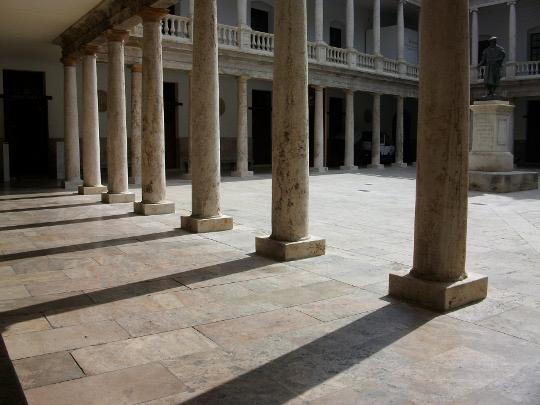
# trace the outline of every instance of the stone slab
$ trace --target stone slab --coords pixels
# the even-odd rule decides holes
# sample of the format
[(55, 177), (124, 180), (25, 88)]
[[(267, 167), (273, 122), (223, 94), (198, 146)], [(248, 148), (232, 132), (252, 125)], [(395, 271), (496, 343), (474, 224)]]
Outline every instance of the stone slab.
[(471, 151), (469, 155), (469, 170), (472, 171), (497, 172), (510, 172), (513, 168), (513, 155), (509, 152), (493, 152)]
[(253, 171), (232, 171), (231, 174), (232, 177), (246, 178), (250, 178), (254, 175)]
[(233, 218), (229, 216), (221, 215), (223, 216), (212, 218), (194, 218), (190, 216), (181, 216), (181, 228), (193, 233), (201, 233), (223, 231), (229, 230), (233, 229)]
[(510, 171), (506, 172), (495, 172), (469, 171), (469, 190), (491, 192), (498, 192), (503, 193), (530, 190), (538, 189), (538, 172), (514, 172)]
[(310, 173), (324, 173), (328, 172), (328, 168), (326, 167), (310, 167), (309, 169)]
[(164, 202), (155, 204), (140, 202), (134, 202), (134, 213), (147, 216), (150, 215), (160, 215), (174, 213), (175, 211), (175, 206), (174, 202)]
[(326, 243), (325, 239), (314, 237), (313, 236), (308, 239), (300, 241), (291, 242), (275, 240), (268, 237), (263, 238), (259, 237), (256, 237), (256, 252), (261, 255), (267, 257), (280, 261), (288, 261), (323, 255), (325, 254), (325, 247)]
[(469, 273), (467, 279), (455, 282), (439, 282), (423, 280), (412, 276), (407, 272), (402, 272), (389, 275), (389, 295), (398, 299), (414, 302), (424, 307), (441, 312), (449, 311), (486, 298), (487, 294), (488, 280), (487, 276)]
[(65, 181), (65, 180), (61, 182), (61, 187), (64, 189), (69, 190), (73, 190), (77, 191), (79, 186), (83, 184), (83, 181), (81, 180), (77, 180)]
[(140, 185), (142, 184), (142, 178), (140, 177), (130, 177), (129, 176), (128, 181), (129, 184)]
[(86, 186), (82, 185), (78, 187), (78, 194), (83, 195), (94, 195), (101, 194), (105, 193), (107, 189), (106, 186)]
[(369, 164), (368, 163), (367, 168), (372, 169), (378, 169), (376, 170), (384, 169), (384, 164)]
[(391, 167), (403, 168), (406, 168), (407, 167), (407, 163), (393, 163), (392, 162)]
[(340, 166), (340, 170), (345, 171), (354, 171), (358, 170), (358, 166)]
[(185, 390), (185, 386), (160, 364), (149, 364), (122, 370), (78, 379), (33, 389), (26, 391), (26, 395), (29, 404), (101, 404), (105, 403), (114, 404), (135, 404), (172, 395)]
[(107, 204), (124, 203), (135, 202), (135, 194), (130, 192), (126, 192), (124, 193), (103, 193), (101, 194), (103, 203)]

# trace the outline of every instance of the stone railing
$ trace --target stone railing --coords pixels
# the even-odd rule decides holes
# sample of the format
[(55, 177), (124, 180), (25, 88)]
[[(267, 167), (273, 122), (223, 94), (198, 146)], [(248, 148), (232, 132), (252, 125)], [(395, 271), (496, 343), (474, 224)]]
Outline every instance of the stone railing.
[(224, 45), (236, 47), (239, 45), (239, 38), (238, 40), (239, 31), (237, 27), (231, 26), (221, 25), (217, 25), (218, 43), (220, 45)]
[(389, 59), (383, 58), (383, 72), (393, 74), (399, 74), (399, 64), (397, 61)]
[(273, 53), (274, 47), (274, 35), (272, 34), (265, 33), (253, 31), (251, 33), (251, 49), (269, 52)]
[(359, 53), (355, 56), (357, 56), (356, 61), (356, 66), (361, 69), (371, 70), (375, 70), (375, 58), (373, 55), (369, 55), (361, 53)]
[(540, 78), (540, 61), (529, 61), (527, 62), (522, 62), (516, 63), (516, 76), (519, 76), (519, 79), (530, 78)]
[(308, 41), (307, 46), (307, 53), (308, 59), (313, 59), (313, 60), (317, 59), (317, 48), (315, 44), (313, 43), (309, 43)]
[(406, 76), (409, 77), (415, 78), (419, 78), (419, 67), (416, 65), (406, 64)]
[(190, 19), (186, 17), (167, 15), (162, 21), (162, 32), (163, 36), (169, 39), (184, 40), (190, 40), (191, 34), (191, 25), (192, 23)]

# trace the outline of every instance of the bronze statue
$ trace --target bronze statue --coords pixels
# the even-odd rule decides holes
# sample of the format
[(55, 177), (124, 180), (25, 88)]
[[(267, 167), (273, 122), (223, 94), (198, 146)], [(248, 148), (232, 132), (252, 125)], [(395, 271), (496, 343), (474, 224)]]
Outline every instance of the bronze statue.
[(480, 66), (486, 66), (484, 78), (484, 81), (488, 90), (488, 95), (483, 98), (496, 98), (495, 91), (496, 87), (500, 85), (500, 80), (502, 72), (502, 66), (505, 56), (505, 52), (503, 48), (497, 44), (497, 37), (492, 37), (489, 39), (490, 45), (482, 53), (481, 60), (476, 69), (480, 69)]

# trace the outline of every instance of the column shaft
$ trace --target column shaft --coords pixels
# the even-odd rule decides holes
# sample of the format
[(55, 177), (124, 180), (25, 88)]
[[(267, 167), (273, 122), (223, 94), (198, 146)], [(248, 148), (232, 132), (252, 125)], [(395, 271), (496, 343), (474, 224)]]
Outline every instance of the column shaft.
[(355, 170), (358, 168), (354, 164), (354, 90), (345, 90), (346, 96), (346, 106), (345, 141), (344, 162), (344, 166), (339, 167), (342, 170)]
[(187, 73), (189, 77), (189, 99), (188, 122), (188, 137), (187, 141), (188, 145), (187, 170), (188, 171), (181, 176), (185, 179), (192, 179), (192, 169), (191, 165), (192, 159), (192, 145), (193, 123), (193, 71), (188, 71)]
[(108, 38), (109, 59), (108, 64), (107, 129), (107, 152), (108, 186), (108, 194), (126, 193), (128, 189), (126, 113), (124, 63), (124, 39), (128, 37), (128, 31), (108, 30), (107, 34)]
[(247, 82), (248, 78), (244, 77), (237, 77), (237, 157), (236, 170), (231, 173), (233, 177), (252, 177), (254, 172), (248, 171), (248, 139), (247, 116)]
[(517, 1), (513, 0), (508, 2), (509, 8), (509, 43), (508, 62), (510, 63), (516, 61), (516, 12), (515, 8), (516, 2)]
[(315, 91), (315, 100), (314, 123), (314, 161), (313, 168), (309, 170), (316, 172), (323, 172), (328, 170), (324, 165), (324, 88), (320, 86), (313, 86)]
[(367, 167), (374, 168), (380, 168), (385, 167), (380, 164), (380, 99), (381, 95), (373, 92), (373, 98), (372, 131), (371, 154), (372, 159), (371, 164)]
[(141, 184), (142, 177), (141, 168), (141, 148), (142, 126), (141, 120), (142, 108), (142, 65), (135, 65), (130, 67), (131, 71), (131, 174), (130, 183), (135, 184)]
[(83, 188), (79, 187), (79, 194), (91, 194), (106, 191), (101, 184), (100, 158), (99, 127), (97, 88), (96, 53), (101, 47), (88, 45), (81, 48), (84, 54), (82, 58), (83, 66), (83, 80), (82, 97), (83, 115), (82, 119), (83, 165)]
[(396, 128), (396, 139), (395, 162), (395, 166), (400, 167), (403, 165), (403, 147), (404, 139), (403, 116), (404, 98), (401, 96), (397, 96)]
[(404, 0), (398, 0), (397, 3), (397, 60), (400, 61), (404, 60)]
[[(421, 63), (420, 67), (421, 73), (419, 95), (418, 156), (416, 206), (413, 269), (410, 274), (419, 278), (438, 281), (454, 281), (466, 278), (465, 260), (467, 217), (469, 120), (468, 0), (452, 0), (452, 2), (433, 1), (423, 4), (422, 19), (423, 34)], [(452, 63), (438, 63), (445, 60)], [(451, 44), (447, 38), (452, 38)]]
[(380, 0), (373, 0), (373, 53), (376, 57), (381, 55), (381, 49), (380, 44), (381, 46), (380, 31)]
[(237, 0), (237, 24), (239, 27), (243, 27), (247, 26), (247, 0)]
[(324, 15), (323, 0), (315, 0), (315, 42), (318, 43), (322, 43), (323, 41), (323, 33)]
[(346, 9), (346, 39), (345, 44), (347, 49), (354, 49), (354, 21), (355, 23), (354, 14), (354, 0), (347, 0)]
[(62, 186), (68, 190), (80, 185), (80, 162), (79, 139), (78, 119), (77, 96), (76, 69), (77, 58), (61, 58), (64, 65), (64, 145), (65, 167), (65, 180)]
[(471, 66), (474, 67), (474, 71), (476, 71), (476, 67), (478, 64), (478, 10), (473, 8), (472, 12), (471, 33)]

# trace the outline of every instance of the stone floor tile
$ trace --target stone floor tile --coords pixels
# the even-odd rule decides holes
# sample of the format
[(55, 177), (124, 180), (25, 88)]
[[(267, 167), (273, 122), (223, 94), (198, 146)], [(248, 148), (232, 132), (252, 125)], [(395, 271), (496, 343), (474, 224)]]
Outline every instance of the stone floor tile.
[(12, 267), (13, 266), (6, 266), (0, 265), (0, 277), (9, 276), (16, 274)]
[(15, 368), (22, 386), (25, 390), (38, 387), (79, 378), (84, 377), (84, 374), (68, 351), (49, 354), (12, 361)]
[(0, 317), (0, 331), (3, 337), (7, 336), (51, 329), (51, 326), (44, 316), (35, 314), (36, 315), (23, 315), (7, 317)]
[(40, 282), (56, 281), (66, 279), (65, 274), (60, 271), (42, 271), (42, 272), (30, 274), (16, 274), (10, 275), (0, 276), (0, 282), (3, 287), (15, 286), (20, 285), (42, 283)]
[(29, 404), (52, 405), (63, 403), (86, 405), (91, 404), (99, 405), (104, 403), (102, 399), (107, 398), (106, 402), (112, 404), (134, 404), (158, 398), (169, 396), (175, 393), (184, 391), (185, 387), (160, 364), (149, 364), (127, 369), (46, 386), (25, 391)]
[(292, 309), (280, 310), (233, 319), (200, 326), (195, 328), (215, 342), (221, 345), (225, 345), (275, 334), (290, 330), (304, 327), (318, 323), (317, 320)]
[(122, 285), (113, 288), (103, 289), (87, 293), (94, 302), (99, 303), (113, 302), (154, 293), (159, 293), (173, 290), (178, 288), (182, 290), (182, 286), (177, 282), (171, 279), (158, 280), (160, 279), (151, 281)]
[(32, 284), (27, 286), (29, 293), (34, 296), (43, 296), (53, 294), (58, 294), (68, 292), (80, 291), (96, 289), (104, 289), (122, 285), (123, 281), (117, 277), (105, 277), (101, 278), (91, 278), (69, 279), (61, 281), (47, 282), (36, 284)]
[(54, 294), (37, 297), (30, 297), (4, 301), (0, 301), (0, 316), (8, 316), (35, 313), (40, 313), (57, 309), (61, 309), (92, 304), (93, 302), (88, 295), (77, 292), (70, 292), (68, 293)]
[(189, 354), (216, 348), (218, 345), (194, 329), (192, 328), (187, 328), (164, 333), (151, 335), (140, 338), (141, 339), (160, 353), (162, 359), (184, 356)]
[(372, 383), (368, 385), (368, 387), (360, 392), (357, 389), (349, 388), (337, 391), (325, 396), (310, 400), (309, 405), (348, 405), (359, 404), (382, 405), (392, 404), (399, 405), (418, 405), (408, 399), (398, 395), (393, 395), (389, 393), (388, 387), (379, 386)]
[(490, 317), (478, 322), (479, 325), (530, 341), (540, 345), (540, 310), (530, 308), (523, 306), (521, 306)]
[(520, 370), (504, 378), (491, 383), (488, 387), (490, 390), (503, 396), (511, 399), (519, 403), (528, 403), (533, 404), (538, 402), (540, 398), (540, 384), (537, 383), (540, 381), (540, 363), (537, 359), (535, 363)]
[(11, 359), (18, 359), (67, 350), (124, 339), (128, 337), (127, 333), (116, 323), (111, 321), (100, 322), (70, 327), (35, 332), (18, 335), (7, 336), (4, 340)]
[(3, 300), (8, 300), (22, 298), (31, 296), (30, 295), (30, 294), (26, 287), (23, 285), (15, 285), (10, 287), (0, 288), (0, 299)]
[(489, 388), (482, 388), (472, 392), (469, 394), (449, 403), (449, 405), (461, 405), (465, 404), (484, 405), (516, 405), (524, 402), (517, 402)]

